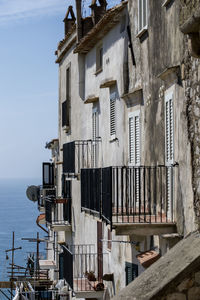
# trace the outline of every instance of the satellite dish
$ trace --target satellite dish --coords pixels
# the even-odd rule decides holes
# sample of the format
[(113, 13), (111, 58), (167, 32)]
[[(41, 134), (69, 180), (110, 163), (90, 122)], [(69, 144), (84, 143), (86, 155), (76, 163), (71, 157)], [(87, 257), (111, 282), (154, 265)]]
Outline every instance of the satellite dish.
[(28, 187), (26, 191), (26, 195), (28, 199), (34, 202), (38, 201), (39, 200), (39, 196), (40, 188), (41, 187), (32, 185)]

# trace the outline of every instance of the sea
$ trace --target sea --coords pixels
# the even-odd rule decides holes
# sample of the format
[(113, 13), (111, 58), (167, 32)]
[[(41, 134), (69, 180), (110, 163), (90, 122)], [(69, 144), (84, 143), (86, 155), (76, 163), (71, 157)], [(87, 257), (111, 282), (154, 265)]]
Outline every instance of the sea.
[[(29, 185), (41, 185), (41, 179), (29, 179), (0, 179), (0, 281), (5, 281), (9, 280), (9, 274), (10, 270), (12, 255), (11, 251), (7, 252), (7, 256), (5, 251), (12, 248), (12, 237), (14, 231), (15, 239), (14, 248), (23, 247), (21, 249), (14, 251), (14, 263), (17, 265), (26, 267), (26, 261), (28, 254), (36, 252), (36, 243), (26, 240), (22, 240), (22, 238), (36, 238), (38, 231), (39, 233), (39, 237), (44, 238), (46, 233), (39, 228), (36, 224), (37, 217), (40, 213), (37, 208), (37, 204), (29, 200), (26, 196), (26, 190)], [(40, 251), (45, 259), (45, 243), (40, 243)], [(0, 292), (0, 300), (7, 299)]]

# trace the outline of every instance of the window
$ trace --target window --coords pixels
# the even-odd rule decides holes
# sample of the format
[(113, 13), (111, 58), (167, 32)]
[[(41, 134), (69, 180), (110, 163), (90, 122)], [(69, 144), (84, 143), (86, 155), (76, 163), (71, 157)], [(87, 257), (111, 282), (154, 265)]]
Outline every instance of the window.
[(110, 99), (110, 132), (111, 140), (116, 138), (116, 94), (114, 91), (112, 94), (111, 92)]
[(98, 131), (98, 110), (96, 106), (94, 109), (93, 107), (92, 116), (92, 141), (93, 139), (92, 146), (92, 166), (93, 168), (97, 167), (97, 154), (98, 148), (97, 150), (98, 143), (97, 145)]
[(127, 262), (125, 264), (126, 280), (126, 285), (127, 285), (131, 282), (137, 277), (138, 277), (138, 265)]
[(149, 0), (138, 0), (138, 30), (139, 34), (141, 31), (141, 33), (147, 29), (148, 21), (148, 5), (147, 1)]
[(66, 71), (66, 99), (62, 104), (62, 127), (64, 127), (68, 130), (70, 126), (70, 119), (71, 101), (71, 71), (69, 66)]
[(103, 46), (101, 45), (99, 45), (96, 50), (96, 72), (98, 72), (102, 71), (103, 67)]
[(129, 162), (135, 166), (139, 166), (140, 164), (140, 111), (135, 111), (137, 112), (130, 113), (129, 116), (129, 158)]

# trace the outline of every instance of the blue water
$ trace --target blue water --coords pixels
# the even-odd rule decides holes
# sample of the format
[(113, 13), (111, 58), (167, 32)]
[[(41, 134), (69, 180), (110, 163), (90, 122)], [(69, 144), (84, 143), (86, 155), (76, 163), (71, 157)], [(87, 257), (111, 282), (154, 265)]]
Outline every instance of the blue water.
[[(36, 243), (30, 243), (30, 242), (21, 240), (21, 238), (30, 238), (36, 237), (37, 232), (39, 232), (41, 238), (47, 235), (36, 224), (36, 219), (40, 212), (37, 209), (37, 203), (34, 203), (26, 198), (26, 189), (28, 185), (38, 185), (41, 183), (39, 179), (0, 179), (0, 281), (4, 281), (8, 280), (7, 268), (11, 262), (11, 251), (8, 255), (10, 259), (6, 260), (6, 255), (5, 250), (12, 248), (12, 232), (15, 231), (15, 247), (22, 247), (22, 250), (15, 251), (14, 262), (18, 265), (22, 266), (26, 266), (26, 258), (28, 253), (32, 252), (36, 252)], [(40, 243), (40, 248), (43, 253), (45, 247), (44, 243)], [(4, 297), (0, 295), (0, 299), (5, 299)]]

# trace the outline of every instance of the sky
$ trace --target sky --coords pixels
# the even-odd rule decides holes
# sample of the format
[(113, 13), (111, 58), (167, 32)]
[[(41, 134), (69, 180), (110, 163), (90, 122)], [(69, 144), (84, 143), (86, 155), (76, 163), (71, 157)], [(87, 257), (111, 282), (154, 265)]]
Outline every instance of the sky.
[[(55, 52), (58, 42), (64, 38), (64, 27), (63, 20), (69, 4), (75, 6), (74, 1), (66, 0), (0, 0), (0, 112), (0, 178), (41, 178), (42, 172), (42, 161), (50, 161), (50, 151), (45, 148), (45, 143), (58, 136), (58, 65), (55, 64)], [(86, 8), (90, 1), (84, 0), (83, 14), (86, 14)], [(109, 6), (120, 1), (109, 0)]]

